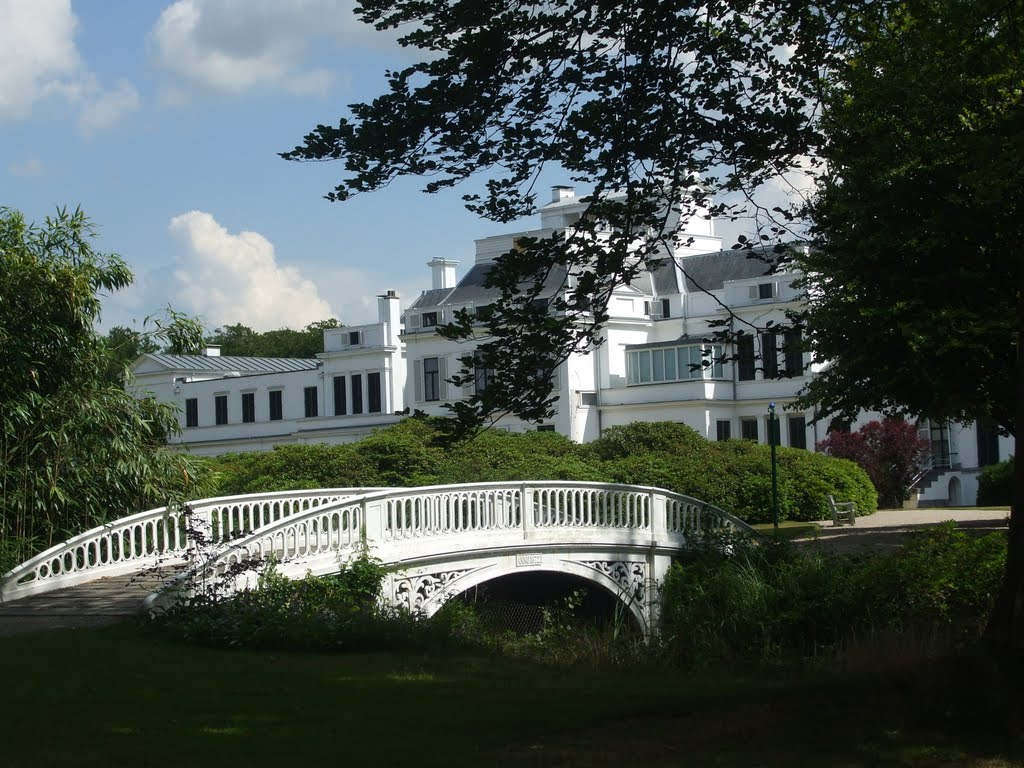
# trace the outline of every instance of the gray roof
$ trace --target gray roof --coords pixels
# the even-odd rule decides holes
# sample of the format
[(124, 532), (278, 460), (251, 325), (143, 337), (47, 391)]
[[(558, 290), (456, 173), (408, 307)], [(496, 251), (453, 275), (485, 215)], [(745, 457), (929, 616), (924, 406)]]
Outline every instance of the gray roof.
[(770, 270), (770, 265), (761, 260), (761, 256), (771, 259), (771, 254), (758, 251), (755, 257), (745, 250), (731, 250), (683, 257), (676, 260), (686, 275), (686, 291), (691, 292), (721, 289), (726, 281), (755, 278), (766, 276)]
[(411, 309), (434, 307), (440, 306), (448, 295), (452, 292), (453, 288), (443, 288), (441, 289), (432, 289), (423, 292), (407, 309)]
[(711, 332), (706, 336), (683, 335), (677, 338), (663, 341), (653, 342), (638, 344), (629, 344), (625, 345), (625, 349), (632, 351), (646, 349), (662, 348), (693, 345), (699, 345), (709, 341), (712, 337)]
[[(474, 303), (483, 303), (495, 300), (500, 296), (500, 289), (492, 287), (484, 287), (484, 281), (493, 264), (488, 263), (474, 265), (445, 300), (439, 303), (445, 305), (462, 305)], [(566, 272), (565, 268), (560, 266), (553, 269), (544, 284), (540, 298), (548, 298), (559, 292), (565, 282)]]
[(182, 369), (194, 371), (235, 371), (247, 373), (286, 372), (313, 370), (321, 366), (321, 360), (305, 358), (266, 358), (260, 357), (181, 355), (161, 353), (150, 353), (145, 356), (171, 369)]

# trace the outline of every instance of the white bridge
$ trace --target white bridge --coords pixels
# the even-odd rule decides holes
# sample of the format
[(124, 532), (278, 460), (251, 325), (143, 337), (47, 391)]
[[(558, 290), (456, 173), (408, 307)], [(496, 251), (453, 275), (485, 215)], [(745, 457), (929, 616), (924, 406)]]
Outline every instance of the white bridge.
[[(4, 576), (0, 586), (3, 603), (108, 577), (137, 573), (160, 567), (189, 567), (148, 603), (157, 608), (183, 596), (197, 584), (247, 562), (274, 559), (278, 572), (292, 578), (337, 572), (342, 564), (366, 551), (390, 569), (382, 593), (392, 603), (429, 616), (450, 597), (503, 576), (540, 571), (568, 574), (592, 582), (622, 601), (646, 632), (658, 623), (657, 590), (675, 555), (696, 545), (714, 531), (757, 534), (739, 519), (702, 501), (657, 488), (596, 483), (538, 481), (379, 489), (324, 489), (214, 498), (142, 512), (93, 529), (30, 559)], [(243, 569), (231, 588), (251, 583), (252, 573)]]

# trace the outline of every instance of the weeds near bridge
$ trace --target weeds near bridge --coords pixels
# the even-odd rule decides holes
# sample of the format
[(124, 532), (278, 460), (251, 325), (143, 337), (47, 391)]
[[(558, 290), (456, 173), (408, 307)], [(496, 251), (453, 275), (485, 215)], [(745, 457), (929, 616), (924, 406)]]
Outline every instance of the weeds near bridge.
[(967, 646), (980, 636), (997, 590), (1006, 555), (1005, 537), (998, 533), (975, 538), (949, 523), (915, 536), (897, 556), (844, 556), (806, 555), (783, 543), (762, 547), (739, 546), (729, 555), (707, 551), (695, 560), (674, 566), (663, 588), (663, 634), (667, 650), (679, 664), (693, 668), (770, 666), (819, 659), (850, 659), (888, 649), (901, 657), (925, 657)]
[[(269, 562), (242, 560), (220, 571), (210, 567), (220, 550), (196, 526), (191, 595), (158, 619), (161, 626), (178, 637), (207, 645), (344, 652), (378, 650), (499, 654), (560, 666), (673, 666), (691, 670), (778, 668), (826, 661), (832, 666), (855, 665), (883, 657), (916, 661), (968, 646), (980, 636), (1005, 563), (1006, 541), (1000, 533), (976, 538), (949, 524), (915, 536), (897, 556), (831, 556), (803, 553), (784, 543), (755, 544), (742, 538), (708, 538), (697, 555), (675, 565), (660, 590), (662, 631), (649, 641), (627, 628), (632, 622), (626, 601), (619, 594), (612, 622), (601, 625), (577, 617), (579, 593), (540, 611), (540, 626), (525, 634), (509, 631), (494, 623), (486, 608), (452, 598), (431, 620), (382, 602), (383, 565), (365, 551), (330, 576), (288, 580)], [(257, 572), (252, 588), (235, 589), (237, 578)]]

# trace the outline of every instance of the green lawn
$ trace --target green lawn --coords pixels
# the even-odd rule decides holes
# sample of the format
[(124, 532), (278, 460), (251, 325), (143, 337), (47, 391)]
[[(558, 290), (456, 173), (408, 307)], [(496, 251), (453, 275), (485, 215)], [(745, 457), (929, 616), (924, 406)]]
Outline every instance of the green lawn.
[(349, 766), (707, 766), (1024, 766), (1018, 722), (1010, 710), (987, 715), (984, 684), (951, 697), (949, 683), (929, 673), (802, 677), (797, 681), (696, 679), (662, 669), (604, 672), (549, 669), (503, 659), (471, 658), (429, 659), (411, 655), (325, 655), (213, 650), (176, 645), (129, 624), (92, 630), (66, 630), (0, 640), (4, 691), (0, 712), (4, 735), (0, 766), (344, 765)]
[[(821, 524), (817, 522), (793, 521), (780, 521), (778, 528), (780, 537), (788, 540), (793, 539), (809, 537), (816, 537), (821, 528)], [(774, 523), (760, 523), (750, 526), (764, 536), (769, 537), (774, 536)]]

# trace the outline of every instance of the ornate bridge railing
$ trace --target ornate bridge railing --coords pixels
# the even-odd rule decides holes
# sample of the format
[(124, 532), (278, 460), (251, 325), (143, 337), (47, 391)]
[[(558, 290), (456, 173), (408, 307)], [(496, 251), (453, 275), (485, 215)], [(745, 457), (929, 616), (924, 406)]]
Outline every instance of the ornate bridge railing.
[[(330, 573), (365, 547), (387, 565), (409, 566), (440, 559), (470, 558), (487, 552), (610, 547), (620, 550), (672, 552), (691, 547), (711, 530), (724, 528), (755, 535), (753, 529), (733, 515), (694, 498), (655, 488), (634, 486), (572, 482), (496, 483), (389, 489), (325, 503), (257, 529), (228, 544), (178, 577), (180, 588), (212, 578), (246, 562), (273, 559), (284, 576)], [(240, 587), (252, 574), (243, 574), (237, 583)], [(167, 595), (157, 603), (164, 605), (175, 598)]]
[(222, 544), (284, 519), (376, 489), (354, 488), (339, 488), (243, 495), (196, 500), (180, 507), (162, 507), (135, 514), (97, 527), (52, 547), (14, 568), (0, 579), (0, 603), (105, 577), (136, 572), (160, 564), (180, 562), (188, 550), (196, 545), (188, 530), (191, 525), (202, 531), (211, 545)]

